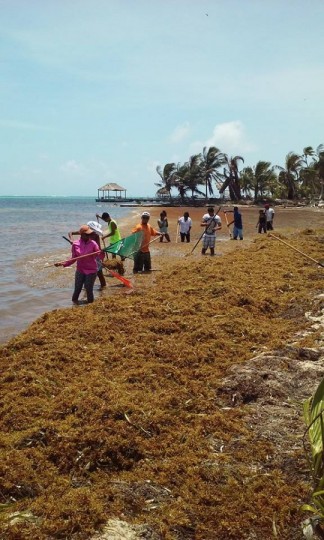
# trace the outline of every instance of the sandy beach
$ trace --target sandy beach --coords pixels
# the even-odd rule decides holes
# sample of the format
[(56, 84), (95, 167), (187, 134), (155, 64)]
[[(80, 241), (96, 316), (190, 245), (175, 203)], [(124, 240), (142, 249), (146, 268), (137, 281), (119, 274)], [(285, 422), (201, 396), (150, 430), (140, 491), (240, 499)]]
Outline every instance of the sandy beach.
[[(123, 237), (129, 235), (136, 224), (140, 222), (141, 212), (146, 211), (151, 213), (150, 224), (158, 230), (157, 221), (163, 209), (167, 212), (171, 243), (155, 241), (151, 246), (152, 259), (155, 270), (160, 270), (178, 258), (182, 258), (190, 253), (192, 258), (199, 258), (201, 253), (201, 243), (191, 252), (204, 231), (200, 226), (201, 218), (207, 210), (203, 208), (183, 207), (164, 208), (160, 207), (137, 207), (129, 209), (129, 215), (118, 222)], [(258, 219), (258, 207), (240, 207), (243, 220), (244, 242), (236, 242), (230, 241), (230, 232), (233, 227), (227, 228), (224, 210), (231, 211), (234, 207), (229, 204), (221, 209), (219, 215), (222, 221), (222, 229), (217, 233), (216, 254), (222, 255), (234, 250), (244, 249), (249, 246), (251, 242), (262, 236), (257, 234), (256, 224)], [(324, 209), (310, 207), (300, 208), (293, 208), (275, 207), (274, 234), (282, 232), (289, 234), (308, 228), (318, 228), (323, 227), (324, 217)], [(180, 238), (177, 234), (177, 221), (185, 211), (189, 212), (193, 224), (190, 243), (181, 243)], [(66, 286), (67, 272), (70, 274), (71, 287), (73, 287), (73, 276), (74, 272), (68, 269), (66, 273), (53, 268), (45, 272), (41, 269), (39, 280), (50, 278), (55, 285), (62, 287)], [(132, 279), (132, 261), (126, 260), (125, 265), (126, 276)], [(113, 294), (120, 289), (116, 283), (116, 287), (110, 287), (101, 293), (103, 296)], [(56, 258), (67, 257), (70, 252), (66, 250), (55, 254)], [(109, 210), (113, 218), (113, 208)], [(229, 213), (227, 221), (231, 221)]]
[[(312, 485), (302, 440), (305, 429), (302, 417), (302, 404), (316, 388), (323, 375), (323, 268), (267, 235), (256, 235), (257, 208), (243, 208), (244, 242), (231, 241), (222, 215), (223, 227), (218, 236), (216, 257), (201, 257), (200, 245), (190, 254), (201, 233), (199, 223), (204, 209), (187, 208), (194, 222), (191, 244), (176, 243), (177, 218), (187, 209), (167, 209), (171, 243), (152, 243), (153, 273), (132, 276), (132, 261), (126, 261), (126, 275), (133, 281), (134, 289), (124, 288), (114, 278), (92, 305), (55, 310), (43, 315), (26, 330), (1, 348), (2, 398), (0, 465), (0, 493), (5, 507), (0, 527), (6, 540), (62, 538), (76, 540), (118, 538), (160, 540), (271, 539), (274, 529), (283, 540), (302, 540), (301, 521), (307, 516), (300, 506), (309, 501)], [(322, 261), (324, 241), (323, 211), (315, 208), (276, 208), (274, 233), (316, 261)], [(136, 224), (143, 208), (135, 208), (121, 226), (123, 234)], [(151, 208), (151, 224), (155, 227), (161, 208)], [(23, 519), (12, 521), (16, 511)]]

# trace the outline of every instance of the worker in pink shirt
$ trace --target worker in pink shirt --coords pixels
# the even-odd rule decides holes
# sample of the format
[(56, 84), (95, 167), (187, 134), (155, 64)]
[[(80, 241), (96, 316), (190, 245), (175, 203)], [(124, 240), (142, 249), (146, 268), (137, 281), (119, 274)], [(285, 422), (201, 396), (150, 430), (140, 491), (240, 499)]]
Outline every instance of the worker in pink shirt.
[(72, 258), (64, 262), (55, 263), (55, 266), (60, 266), (67, 267), (72, 265), (77, 257), (89, 255), (76, 260), (77, 266), (75, 276), (75, 285), (72, 297), (72, 302), (78, 306), (78, 299), (84, 285), (86, 291), (88, 304), (94, 301), (93, 289), (97, 273), (97, 263), (96, 258), (98, 257), (103, 260), (104, 256), (104, 252), (100, 252), (100, 248), (96, 242), (92, 239), (93, 231), (88, 225), (82, 225), (79, 231), (80, 238), (72, 243)]

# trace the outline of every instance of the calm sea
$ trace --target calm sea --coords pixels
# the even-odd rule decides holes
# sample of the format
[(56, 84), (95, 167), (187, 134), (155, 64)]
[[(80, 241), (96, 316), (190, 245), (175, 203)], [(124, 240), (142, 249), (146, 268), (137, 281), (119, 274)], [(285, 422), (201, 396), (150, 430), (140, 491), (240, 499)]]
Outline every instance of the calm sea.
[[(54, 261), (64, 260), (70, 256), (70, 245), (63, 238), (69, 231), (76, 230), (87, 221), (96, 220), (96, 213), (108, 212), (122, 224), (123, 219), (131, 215), (132, 209), (96, 203), (94, 198), (50, 197), (0, 197), (0, 216), (3, 239), (0, 255), (0, 344), (4, 342), (24, 329), (41, 314), (59, 307), (71, 306), (71, 295), (73, 284), (74, 268), (66, 269), (50, 267), (46, 268), (48, 264), (52, 265)], [(127, 228), (125, 235), (130, 232)]]

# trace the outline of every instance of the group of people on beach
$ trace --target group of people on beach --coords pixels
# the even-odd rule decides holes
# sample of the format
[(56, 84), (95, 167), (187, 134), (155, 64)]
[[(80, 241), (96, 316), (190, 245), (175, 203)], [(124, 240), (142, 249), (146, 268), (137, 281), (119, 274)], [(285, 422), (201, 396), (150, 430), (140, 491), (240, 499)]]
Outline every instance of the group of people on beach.
[[(79, 296), (84, 287), (87, 297), (87, 303), (92, 303), (94, 299), (93, 289), (96, 278), (99, 278), (101, 289), (106, 288), (106, 282), (102, 267), (102, 263), (105, 257), (105, 253), (101, 248), (101, 238), (105, 247), (105, 239), (109, 239), (109, 245), (111, 246), (121, 240), (121, 235), (117, 223), (108, 213), (104, 212), (102, 215), (96, 214), (97, 221), (90, 221), (86, 224), (81, 226), (79, 230), (68, 232), (68, 239), (72, 246), (71, 258), (66, 261), (54, 263), (56, 267), (62, 266), (67, 267), (77, 263), (72, 301), (75, 305), (79, 305)], [(143, 212), (141, 216), (141, 222), (132, 229), (132, 233), (142, 232), (143, 236), (140, 249), (134, 255), (134, 261), (133, 274), (143, 271), (151, 271), (151, 257), (149, 247), (152, 236), (160, 236), (161, 241), (165, 235), (168, 237), (167, 232), (161, 232), (156, 230), (149, 224), (150, 212)], [(107, 232), (103, 232), (99, 219), (107, 223)], [(79, 240), (72, 241), (73, 235), (79, 235)], [(117, 257), (113, 253), (111, 257)]]
[[(101, 239), (105, 247), (105, 240), (109, 238), (109, 245), (115, 244), (122, 238), (116, 221), (105, 211), (102, 215), (96, 214), (97, 221), (90, 221), (86, 224), (81, 226), (79, 230), (68, 233), (68, 239), (72, 245), (72, 251), (71, 258), (67, 261), (55, 263), (55, 266), (69, 267), (77, 261), (74, 290), (71, 301), (78, 306), (81, 290), (85, 288), (88, 303), (92, 303), (94, 299), (93, 289), (96, 278), (100, 281), (101, 289), (106, 287), (106, 281), (102, 270), (105, 253), (101, 248)], [(157, 222), (159, 230), (153, 228), (149, 223), (151, 213), (144, 211), (141, 215), (141, 221), (132, 229), (132, 233), (142, 232), (141, 246), (133, 255), (134, 260), (133, 273), (146, 272), (151, 272), (151, 256), (149, 247), (153, 237), (160, 237), (160, 242), (171, 241), (168, 231), (168, 224), (167, 213), (163, 209)], [(211, 205), (202, 217), (200, 225), (204, 230), (197, 243), (202, 240), (201, 254), (205, 255), (209, 249), (211, 257), (215, 255), (216, 234), (222, 227), (221, 218)], [(242, 216), (237, 205), (230, 211), (224, 211), (227, 227), (233, 226), (232, 240), (243, 239), (243, 231)], [(266, 232), (273, 229), (274, 210), (268, 204), (259, 211), (259, 218), (257, 223), (258, 233)], [(192, 223), (189, 213), (185, 211), (182, 217), (177, 218), (177, 241), (179, 235), (182, 242), (190, 242)], [(107, 224), (107, 229), (105, 233), (98, 219)], [(233, 213), (233, 220), (228, 222), (227, 213)], [(80, 236), (76, 241), (72, 240), (75, 235)]]
[(271, 208), (269, 204), (266, 204), (264, 208), (265, 209), (260, 209), (259, 214), (259, 218), (256, 226), (258, 229), (258, 233), (262, 233), (262, 232), (266, 233), (268, 231), (273, 230), (273, 224), (274, 216), (275, 212), (274, 212), (273, 208)]

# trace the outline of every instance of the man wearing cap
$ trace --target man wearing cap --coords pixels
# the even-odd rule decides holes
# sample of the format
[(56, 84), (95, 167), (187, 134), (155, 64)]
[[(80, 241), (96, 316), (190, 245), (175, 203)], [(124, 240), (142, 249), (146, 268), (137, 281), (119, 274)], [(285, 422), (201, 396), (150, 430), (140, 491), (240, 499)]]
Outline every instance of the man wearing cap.
[(88, 225), (82, 225), (79, 230), (80, 238), (72, 243), (72, 258), (62, 263), (55, 263), (55, 266), (60, 266), (67, 267), (72, 265), (78, 257), (83, 257), (77, 260), (77, 266), (75, 276), (75, 285), (72, 297), (72, 302), (75, 304), (79, 304), (78, 299), (84, 285), (86, 291), (88, 304), (94, 301), (93, 289), (97, 273), (97, 257), (103, 259), (104, 255), (100, 250), (98, 244), (92, 239), (93, 231)]
[(163, 233), (159, 232), (149, 225), (150, 213), (148, 212), (143, 212), (141, 216), (141, 222), (137, 226), (132, 229), (132, 233), (143, 231), (143, 238), (141, 247), (139, 251), (135, 254), (134, 258), (134, 262), (133, 273), (137, 273), (143, 270), (146, 271), (151, 271), (151, 257), (149, 249), (149, 245), (152, 236), (163, 236)]

